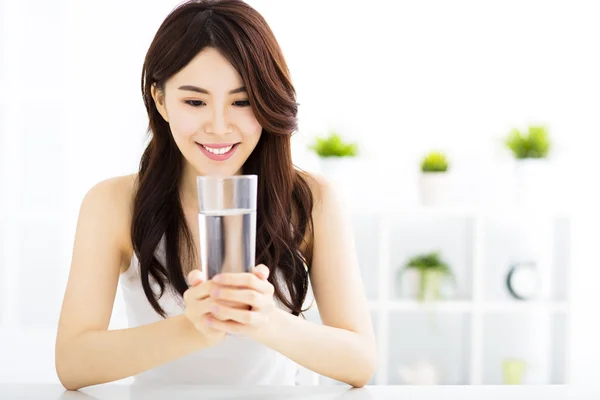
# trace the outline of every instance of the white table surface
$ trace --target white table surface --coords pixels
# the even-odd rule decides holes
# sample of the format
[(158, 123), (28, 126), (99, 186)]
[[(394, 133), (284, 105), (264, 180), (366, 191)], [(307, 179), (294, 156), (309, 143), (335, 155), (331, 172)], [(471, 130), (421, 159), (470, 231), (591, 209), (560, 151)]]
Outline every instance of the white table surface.
[(159, 386), (153, 387), (116, 384), (99, 385), (82, 389), (78, 391), (67, 391), (59, 384), (0, 384), (0, 399), (13, 400), (21, 399), (68, 400), (149, 400), (164, 399), (173, 400), (202, 399), (253, 400), (260, 399), (273, 400), (277, 399), (292, 400), (314, 399), (319, 400), (360, 400), (383, 399), (430, 400), (456, 399), (497, 400), (503, 399), (514, 400), (571, 399), (600, 400), (600, 387), (540, 386), (535, 385), (525, 386), (432, 386), (428, 387), (410, 386), (369, 386), (357, 389), (346, 386), (302, 386), (292, 387), (258, 386), (247, 387), (231, 386)]

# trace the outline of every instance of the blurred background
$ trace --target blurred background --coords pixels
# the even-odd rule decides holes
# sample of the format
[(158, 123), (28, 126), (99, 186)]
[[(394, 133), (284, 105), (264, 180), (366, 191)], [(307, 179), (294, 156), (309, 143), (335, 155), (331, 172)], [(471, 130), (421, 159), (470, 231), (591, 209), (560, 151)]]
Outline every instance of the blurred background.
[[(343, 194), (353, 222), (360, 264), (379, 345), (379, 364), (372, 384), (492, 384), (593, 383), (600, 379), (600, 298), (597, 250), (600, 195), (597, 188), (600, 94), (599, 7), (596, 1), (448, 1), (248, 0), (267, 19), (283, 50), (299, 97), (299, 130), (292, 139), (294, 162), (298, 167), (327, 176)], [(140, 76), (144, 55), (159, 25), (178, 2), (169, 0), (89, 1), (1, 0), (0, 13), (0, 382), (57, 382), (54, 367), (54, 337), (69, 266), (77, 216), (83, 195), (99, 180), (135, 172), (144, 146), (147, 121), (140, 93)], [(127, 326), (119, 294), (110, 328)], [(308, 317), (318, 322), (318, 311), (312, 308)], [(322, 377), (315, 377), (322, 384), (336, 384)]]

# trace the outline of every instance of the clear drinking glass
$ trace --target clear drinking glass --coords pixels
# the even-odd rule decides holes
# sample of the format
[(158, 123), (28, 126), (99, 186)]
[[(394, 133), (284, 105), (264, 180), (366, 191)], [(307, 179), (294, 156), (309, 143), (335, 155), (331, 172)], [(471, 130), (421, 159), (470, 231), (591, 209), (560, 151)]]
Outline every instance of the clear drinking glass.
[(250, 272), (255, 265), (256, 221), (257, 186), (257, 175), (240, 175), (223, 177), (209, 176), (197, 176), (199, 211), (199, 231), (201, 268), (205, 279), (211, 279), (216, 275), (222, 272)]

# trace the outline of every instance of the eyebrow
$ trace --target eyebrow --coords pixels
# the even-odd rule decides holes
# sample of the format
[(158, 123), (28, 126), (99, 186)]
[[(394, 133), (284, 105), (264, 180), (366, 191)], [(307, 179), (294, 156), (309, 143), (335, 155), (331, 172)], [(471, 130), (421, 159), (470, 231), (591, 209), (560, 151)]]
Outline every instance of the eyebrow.
[[(211, 93), (207, 90), (203, 88), (192, 85), (184, 85), (179, 87), (180, 90), (197, 92), (198, 93), (209, 94)], [(230, 91), (229, 94), (234, 94), (239, 93), (246, 92), (246, 88), (247, 87), (243, 86), (237, 88)]]

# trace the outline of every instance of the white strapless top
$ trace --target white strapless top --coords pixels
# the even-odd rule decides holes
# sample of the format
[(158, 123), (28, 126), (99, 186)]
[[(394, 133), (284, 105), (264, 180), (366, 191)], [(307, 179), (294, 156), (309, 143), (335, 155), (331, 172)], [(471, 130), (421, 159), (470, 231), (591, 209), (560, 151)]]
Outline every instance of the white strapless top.
[[(187, 355), (134, 376), (134, 383), (165, 384), (245, 385), (296, 385), (299, 369), (295, 362), (266, 346), (246, 337), (235, 335), (227, 335), (224, 341), (219, 344)], [(122, 273), (119, 280), (122, 290), (129, 327), (135, 327), (159, 321), (163, 317), (156, 313), (146, 298), (141, 284), (139, 262), (134, 252), (130, 266), (126, 272)], [(184, 306), (180, 298), (168, 290), (158, 301), (169, 317), (184, 313)], [(164, 261), (164, 239), (156, 253), (159, 260)], [(165, 342), (176, 338), (164, 338)]]

